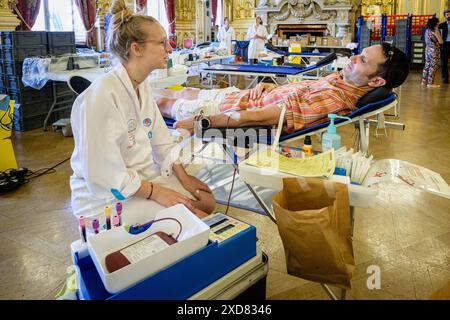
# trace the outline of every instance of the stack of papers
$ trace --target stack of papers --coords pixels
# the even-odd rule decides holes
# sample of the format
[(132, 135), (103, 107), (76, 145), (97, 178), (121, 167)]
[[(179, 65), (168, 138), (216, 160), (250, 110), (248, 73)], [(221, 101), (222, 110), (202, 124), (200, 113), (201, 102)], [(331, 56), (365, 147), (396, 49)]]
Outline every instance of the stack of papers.
[(335, 167), (334, 150), (332, 149), (327, 151), (310, 157), (300, 158), (289, 158), (269, 148), (260, 150), (249, 157), (245, 162), (246, 164), (261, 168), (274, 170), (305, 177), (330, 177), (334, 174)]
[(371, 168), (364, 182), (364, 185), (370, 186), (377, 183), (394, 181), (392, 182), (406, 183), (412, 187), (426, 191), (436, 195), (450, 199), (450, 187), (441, 175), (431, 170), (405, 161), (394, 159), (384, 159), (382, 160), (377, 160)]

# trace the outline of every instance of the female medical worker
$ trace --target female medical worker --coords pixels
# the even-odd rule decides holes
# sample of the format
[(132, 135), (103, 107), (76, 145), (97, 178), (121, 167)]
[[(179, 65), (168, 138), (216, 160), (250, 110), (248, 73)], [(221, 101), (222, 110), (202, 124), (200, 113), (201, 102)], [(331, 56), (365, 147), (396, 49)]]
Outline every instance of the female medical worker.
[(73, 213), (78, 217), (82, 215), (89, 221), (98, 218), (102, 227), (104, 219), (102, 214), (105, 205), (112, 206), (111, 214), (115, 214), (114, 205), (118, 198), (124, 197), (122, 221), (128, 224), (148, 222), (157, 211), (181, 203), (201, 217), (211, 212), (215, 206), (215, 200), (208, 186), (194, 177), (187, 174), (178, 159), (179, 154), (154, 100), (147, 79), (152, 70), (166, 68), (171, 49), (165, 32), (161, 25), (152, 17), (132, 14), (131, 10), (125, 5), (124, 0), (115, 0), (111, 7), (112, 18), (110, 24), (108, 45), (110, 50), (120, 61), (114, 69), (92, 83), (74, 102), (71, 117), (71, 123), (75, 142), (74, 151), (71, 158), (71, 165), (74, 172), (70, 180)]
[(247, 34), (247, 38), (250, 42), (248, 52), (248, 58), (251, 63), (257, 63), (258, 56), (260, 52), (264, 50), (264, 45), (268, 35), (267, 29), (262, 24), (262, 20), (260, 16), (256, 16), (255, 23), (249, 27)]
[(219, 30), (217, 38), (220, 42), (219, 48), (225, 48), (227, 49), (227, 53), (229, 56), (232, 52), (232, 40), (235, 40), (236, 37), (234, 28), (230, 26), (229, 18), (225, 16), (223, 25)]

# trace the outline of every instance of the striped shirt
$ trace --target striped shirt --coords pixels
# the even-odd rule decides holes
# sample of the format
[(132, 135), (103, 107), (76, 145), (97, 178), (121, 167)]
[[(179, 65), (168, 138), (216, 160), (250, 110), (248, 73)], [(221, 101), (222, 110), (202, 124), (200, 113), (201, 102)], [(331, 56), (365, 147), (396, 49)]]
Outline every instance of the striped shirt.
[(347, 114), (354, 110), (358, 99), (368, 92), (371, 88), (367, 86), (363, 87), (358, 87), (343, 80), (340, 73), (334, 73), (317, 80), (307, 80), (280, 86), (267, 93), (263, 93), (261, 98), (254, 100), (250, 100), (250, 90), (243, 90), (226, 94), (219, 107), (221, 112), (225, 112), (233, 110), (247, 110), (264, 107), (277, 106), (281, 103), (286, 105), (286, 113), (285, 118), (286, 124), (285, 131), (290, 132), (296, 131), (312, 125), (327, 121), (327, 117), (328, 113), (335, 113), (341, 115)]

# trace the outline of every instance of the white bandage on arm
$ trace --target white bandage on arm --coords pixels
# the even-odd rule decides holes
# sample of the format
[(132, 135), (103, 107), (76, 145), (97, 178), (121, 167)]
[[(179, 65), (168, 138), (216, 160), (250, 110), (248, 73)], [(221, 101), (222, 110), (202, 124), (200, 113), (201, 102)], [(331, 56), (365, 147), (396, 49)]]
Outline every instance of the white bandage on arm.
[(239, 112), (235, 110), (230, 110), (232, 111), (228, 111), (224, 113), (226, 115), (232, 119), (232, 120), (239, 121), (241, 116)]
[(202, 110), (204, 115), (208, 116), (215, 115), (220, 113), (219, 107), (221, 102), (217, 101), (206, 101), (194, 100), (178, 99), (172, 107), (171, 117), (177, 121), (187, 119), (198, 115)]
[[(220, 89), (204, 90), (200, 90), (198, 95), (198, 99), (194, 100), (178, 99), (172, 107), (171, 117), (177, 120), (181, 120), (193, 117), (197, 115), (202, 111), (205, 116), (210, 116), (220, 114), (220, 104), (224, 99), (226, 94), (241, 91), (235, 87), (230, 87), (228, 88)], [(239, 113), (237, 116), (239, 117)]]
[(198, 100), (203, 100), (210, 101), (215, 100), (222, 101), (225, 95), (228, 93), (240, 91), (241, 90), (233, 86), (221, 89), (204, 89), (199, 91), (198, 96)]

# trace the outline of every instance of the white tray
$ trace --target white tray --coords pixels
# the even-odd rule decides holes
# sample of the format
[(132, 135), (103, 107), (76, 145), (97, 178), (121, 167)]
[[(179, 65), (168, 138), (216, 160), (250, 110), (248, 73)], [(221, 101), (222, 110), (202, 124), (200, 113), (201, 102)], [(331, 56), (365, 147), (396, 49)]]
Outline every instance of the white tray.
[(154, 223), (148, 230), (137, 235), (133, 235), (127, 232), (123, 226), (119, 227), (90, 236), (87, 240), (89, 252), (105, 287), (108, 292), (113, 293), (119, 292), (139, 282), (198, 250), (206, 245), (208, 241), (209, 231), (209, 227), (183, 205), (179, 204), (178, 205), (159, 211), (156, 215), (155, 219), (166, 217), (176, 218), (182, 225), (182, 231), (178, 239), (178, 242), (163, 250), (139, 261), (126, 266), (112, 273), (108, 273), (105, 264), (105, 257), (109, 254), (141, 239), (155, 232), (160, 231), (177, 235), (179, 231), (179, 226), (175, 221), (169, 220)]
[[(280, 191), (283, 189), (283, 178), (296, 177), (295, 175), (285, 173), (278, 171), (250, 166), (243, 162), (239, 163), (239, 175), (247, 184), (256, 185)], [(368, 208), (373, 207), (378, 193), (378, 187), (374, 185), (370, 187), (349, 184), (349, 180), (348, 182), (349, 202), (350, 206)], [(338, 179), (335, 181), (344, 183), (339, 176), (333, 176), (333, 179)]]

